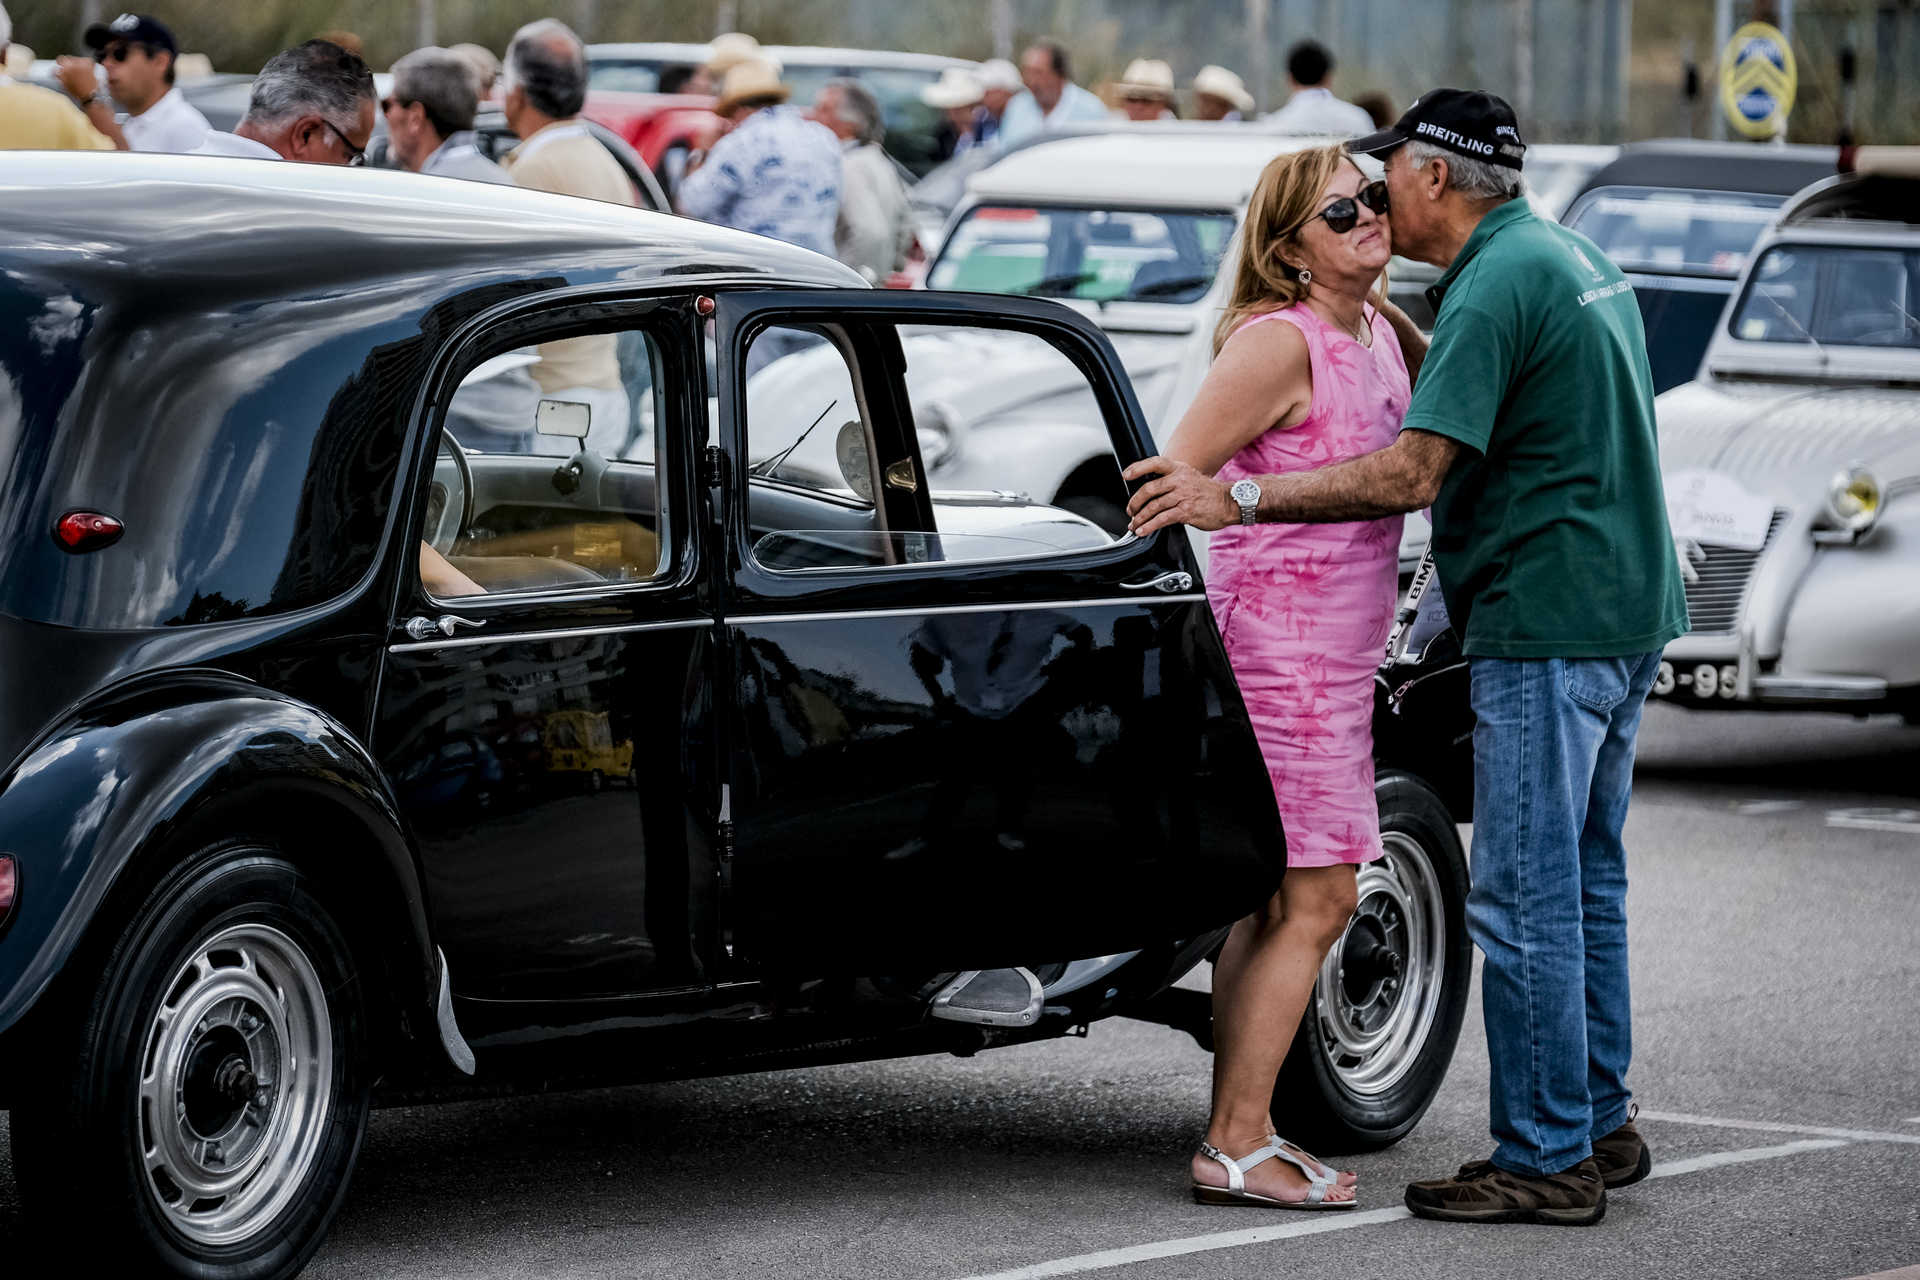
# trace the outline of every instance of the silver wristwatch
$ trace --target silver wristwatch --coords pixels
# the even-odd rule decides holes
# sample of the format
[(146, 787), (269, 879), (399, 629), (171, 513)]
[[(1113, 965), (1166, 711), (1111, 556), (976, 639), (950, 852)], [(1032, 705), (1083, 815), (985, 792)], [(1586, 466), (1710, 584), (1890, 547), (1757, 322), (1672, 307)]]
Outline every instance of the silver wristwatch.
[(1229, 490), (1230, 497), (1238, 504), (1240, 511), (1240, 524), (1251, 525), (1257, 522), (1257, 507), (1261, 494), (1260, 486), (1251, 478), (1242, 478), (1234, 483)]

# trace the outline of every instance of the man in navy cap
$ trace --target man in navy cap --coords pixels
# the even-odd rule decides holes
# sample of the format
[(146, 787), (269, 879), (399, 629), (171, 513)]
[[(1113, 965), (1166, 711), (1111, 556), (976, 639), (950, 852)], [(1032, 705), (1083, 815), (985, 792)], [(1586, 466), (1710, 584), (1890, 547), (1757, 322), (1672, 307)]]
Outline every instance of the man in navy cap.
[[(1438, 89), (1423, 95), (1396, 124), (1349, 143), (1351, 151), (1385, 156), (1394, 251), (1446, 269), (1428, 293), (1438, 315), (1429, 348), (1402, 342), (1416, 385), (1396, 443), (1373, 454), (1315, 471), (1261, 477), (1257, 519), (1291, 522), (1367, 520), (1432, 506), (1438, 577), (1470, 667), (1476, 765), (1469, 931), (1484, 954), (1483, 1002), (1491, 1065), (1492, 1157), (1406, 1189), (1406, 1206), (1418, 1216), (1454, 1221), (1589, 1224), (1604, 1215), (1607, 1191), (1645, 1178), (1652, 1160), (1632, 1121), (1623, 831), (1639, 717), (1664, 645), (1687, 631), (1687, 612), (1665, 513), (1644, 331), (1628, 281), (1589, 239), (1533, 214), (1522, 190), (1523, 143), (1508, 104), (1485, 92)], [(1127, 469), (1128, 480), (1154, 476), (1131, 499), (1132, 529), (1143, 537), (1172, 522), (1217, 529), (1242, 518), (1226, 488), (1190, 467), (1154, 457)]]
[(109, 22), (92, 24), (82, 36), (104, 71), (110, 96), (127, 112), (127, 119), (116, 126), (111, 107), (98, 91), (94, 64), (84, 59), (61, 59), (59, 74), (65, 88), (83, 104), (95, 126), (112, 138), (117, 131), (129, 151), (185, 153), (196, 149), (211, 129), (205, 117), (175, 88), (176, 39), (168, 27), (148, 15), (124, 13)]

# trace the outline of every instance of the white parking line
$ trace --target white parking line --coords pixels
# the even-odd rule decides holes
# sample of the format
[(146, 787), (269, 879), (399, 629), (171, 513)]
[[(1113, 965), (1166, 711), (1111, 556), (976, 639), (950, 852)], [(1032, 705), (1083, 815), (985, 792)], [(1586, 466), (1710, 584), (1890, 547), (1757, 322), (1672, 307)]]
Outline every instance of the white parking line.
[[(971, 1276), (965, 1280), (1046, 1280), (1199, 1253), (1229, 1249), (1406, 1220), (1413, 1216), (1402, 1206), (1365, 1211), (1321, 1211), (1322, 1216), (1287, 1223), (1148, 1243), (1046, 1261), (1007, 1271)], [(1830, 1138), (1822, 1140), (1803, 1140), (1772, 1147), (1718, 1152), (1654, 1166), (1649, 1178), (1680, 1176), (1731, 1165), (1784, 1158), (1812, 1151), (1849, 1146), (1848, 1140)], [(1641, 1118), (1676, 1120), (1643, 1111)], [(1729, 1127), (1748, 1127), (1735, 1122), (1720, 1122)], [(1905, 1141), (1920, 1141), (1910, 1137), (1895, 1135)]]
[(1656, 1165), (1648, 1175), (1649, 1179), (1682, 1175), (1732, 1165), (1780, 1158), (1811, 1151), (1832, 1149), (1849, 1145), (1844, 1139), (1806, 1139), (1773, 1147), (1746, 1149), (1714, 1153)]
[(1902, 1123), (1913, 1124), (1920, 1125), (1920, 1115), (1903, 1120)]
[(1762, 800), (1741, 802), (1734, 804), (1734, 811), (1743, 816), (1761, 816), (1796, 811), (1804, 807), (1804, 801), (1781, 799)]
[(1855, 808), (1832, 810), (1827, 813), (1825, 823), (1831, 828), (1877, 831), (1920, 835), (1920, 810), (1904, 808)]
[(1788, 1133), (1841, 1139), (1847, 1141), (1871, 1141), (1913, 1145), (1920, 1145), (1920, 1136), (1905, 1134), (1834, 1127), (1825, 1127), (1711, 1117), (1684, 1113), (1641, 1111), (1639, 1116), (1652, 1121), (1758, 1132)]
[(1233, 1248), (1409, 1219), (1411, 1215), (1403, 1206), (1367, 1211), (1316, 1211), (1318, 1215), (1283, 1224), (1150, 1243), (1053, 1260), (1010, 1271), (971, 1277), (967, 1280), (1035, 1280), (1077, 1274), (1196, 1253)]

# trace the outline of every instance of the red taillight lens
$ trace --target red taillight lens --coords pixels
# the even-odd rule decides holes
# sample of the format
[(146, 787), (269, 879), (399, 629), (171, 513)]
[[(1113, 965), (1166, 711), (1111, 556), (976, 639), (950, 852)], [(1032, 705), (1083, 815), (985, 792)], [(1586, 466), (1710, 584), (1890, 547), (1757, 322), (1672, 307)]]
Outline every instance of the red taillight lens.
[(110, 545), (119, 539), (124, 531), (121, 521), (110, 515), (93, 511), (77, 510), (68, 512), (59, 519), (54, 530), (57, 542), (67, 551), (79, 553), (100, 549)]
[(12, 916), (19, 883), (18, 866), (15, 858), (11, 855), (0, 855), (0, 931), (4, 931)]

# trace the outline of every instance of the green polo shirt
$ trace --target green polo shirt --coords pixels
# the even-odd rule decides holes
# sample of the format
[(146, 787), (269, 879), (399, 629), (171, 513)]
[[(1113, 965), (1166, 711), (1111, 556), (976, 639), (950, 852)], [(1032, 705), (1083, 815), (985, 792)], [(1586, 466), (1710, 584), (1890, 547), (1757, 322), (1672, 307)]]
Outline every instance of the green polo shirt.
[(1449, 437), (1464, 445), (1433, 506), (1433, 552), (1449, 611), (1469, 656), (1523, 658), (1624, 656), (1658, 650), (1689, 628), (1682, 584), (1666, 516), (1644, 331), (1636, 300), (1622, 273), (1586, 237), (1535, 215), (1523, 197), (1489, 211), (1429, 295), (1437, 310), (1435, 329), (1403, 426)]

